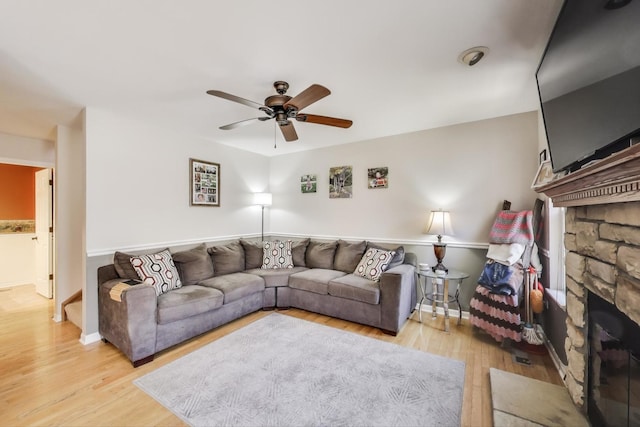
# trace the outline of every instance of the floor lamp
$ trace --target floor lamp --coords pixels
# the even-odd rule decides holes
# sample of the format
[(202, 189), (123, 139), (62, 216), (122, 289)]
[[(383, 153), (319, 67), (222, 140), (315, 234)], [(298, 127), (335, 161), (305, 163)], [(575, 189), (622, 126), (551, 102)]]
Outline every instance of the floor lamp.
[(262, 212), (262, 221), (261, 236), (263, 242), (264, 240), (264, 210), (265, 206), (272, 206), (272, 193), (254, 193), (254, 205), (258, 205), (261, 206)]

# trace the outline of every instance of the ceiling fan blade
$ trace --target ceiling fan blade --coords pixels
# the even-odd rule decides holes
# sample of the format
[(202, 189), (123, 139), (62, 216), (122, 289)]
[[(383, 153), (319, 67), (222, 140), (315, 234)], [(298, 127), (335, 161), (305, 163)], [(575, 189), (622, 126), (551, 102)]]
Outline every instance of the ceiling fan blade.
[(353, 122), (350, 120), (324, 116), (309, 114), (298, 114), (296, 117), (297, 120), (303, 122), (319, 124), (332, 126), (344, 128), (350, 128)]
[(284, 138), (287, 142), (291, 142), (297, 140), (298, 138), (297, 134), (293, 125), (294, 124), (288, 121), (287, 120), (286, 124), (280, 124), (279, 126)]
[(313, 84), (302, 92), (284, 104), (283, 106), (286, 110), (289, 107), (294, 107), (299, 111), (311, 104), (327, 96), (331, 93), (329, 89), (317, 84)]
[(255, 108), (259, 108), (264, 107), (262, 104), (249, 100), (240, 97), (224, 92), (216, 90), (207, 90), (207, 94), (225, 99)]
[(224, 130), (229, 130), (233, 129), (253, 123), (255, 121), (265, 121), (270, 119), (270, 117), (259, 117), (257, 118), (252, 118), (243, 120), (219, 127), (219, 129)]

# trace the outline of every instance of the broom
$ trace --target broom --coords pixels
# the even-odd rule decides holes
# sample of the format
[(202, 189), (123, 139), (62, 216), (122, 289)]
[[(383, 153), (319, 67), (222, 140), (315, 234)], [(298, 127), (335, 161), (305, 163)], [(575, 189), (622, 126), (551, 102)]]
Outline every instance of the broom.
[(533, 321), (533, 315), (531, 307), (530, 296), (531, 289), (533, 285), (533, 279), (532, 281), (533, 274), (536, 274), (535, 269), (530, 266), (526, 274), (527, 280), (525, 291), (525, 323), (523, 327), (522, 336), (527, 343), (533, 345), (540, 345), (544, 343), (543, 339), (532, 325)]

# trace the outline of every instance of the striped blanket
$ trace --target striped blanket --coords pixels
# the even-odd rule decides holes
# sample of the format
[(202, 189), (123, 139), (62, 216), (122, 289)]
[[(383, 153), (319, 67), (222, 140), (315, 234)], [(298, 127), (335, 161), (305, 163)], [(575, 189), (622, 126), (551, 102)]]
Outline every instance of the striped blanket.
[(489, 235), (489, 239), (490, 243), (506, 244), (517, 243), (528, 245), (533, 243), (534, 236), (532, 223), (533, 215), (533, 211), (529, 210), (515, 212), (513, 211), (502, 211), (497, 215)]

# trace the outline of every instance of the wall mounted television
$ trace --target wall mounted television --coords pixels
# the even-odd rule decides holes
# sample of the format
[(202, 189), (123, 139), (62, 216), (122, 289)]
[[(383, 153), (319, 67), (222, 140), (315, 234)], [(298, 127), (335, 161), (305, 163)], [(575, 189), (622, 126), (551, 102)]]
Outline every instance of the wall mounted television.
[(538, 89), (553, 171), (574, 171), (590, 161), (603, 158), (629, 146), (640, 137), (640, 0), (565, 0), (536, 74)]

